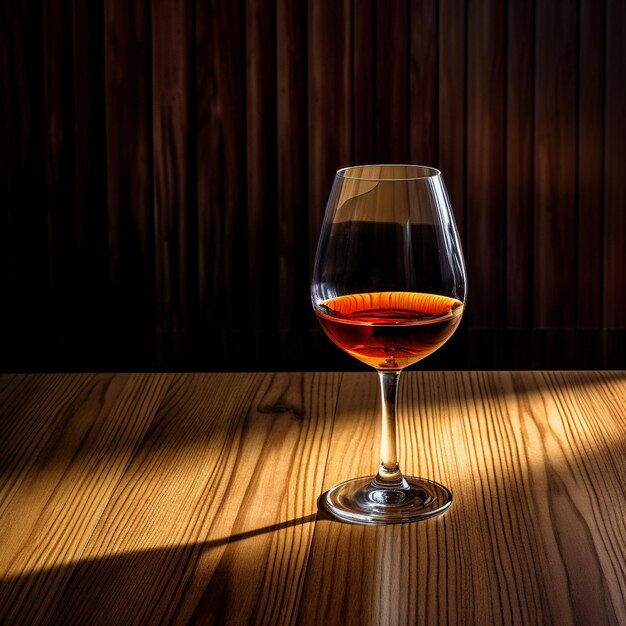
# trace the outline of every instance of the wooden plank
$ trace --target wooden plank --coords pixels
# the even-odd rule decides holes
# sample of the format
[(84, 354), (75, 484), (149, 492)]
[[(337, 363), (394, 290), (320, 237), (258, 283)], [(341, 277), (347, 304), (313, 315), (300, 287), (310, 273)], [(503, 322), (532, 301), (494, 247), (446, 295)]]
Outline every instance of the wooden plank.
[[(242, 330), (249, 322), (247, 288), (248, 254), (240, 239), (247, 234), (246, 214), (247, 176), (243, 157), (246, 153), (245, 130), (246, 121), (245, 44), (245, 15), (240, 4), (223, 0), (210, 3), (196, 2), (196, 56), (198, 204), (200, 327), (213, 331), (228, 328)], [(224, 358), (219, 346), (213, 343), (214, 364)]]
[(379, 0), (375, 1), (375, 36), (376, 40), (375, 73), (375, 161), (379, 163), (407, 163), (410, 158), (409, 145), (409, 78), (410, 58), (409, 22), (408, 2), (404, 0), (396, 0), (389, 2)]
[[(2, 432), (2, 488), (0, 492), (0, 530), (3, 538), (0, 550), (0, 621), (4, 623), (42, 623), (50, 618), (105, 507), (149, 425), (169, 383), (167, 375), (119, 375), (62, 375), (37, 377), (35, 387), (28, 390), (28, 401), (19, 407), (20, 394), (13, 395), (18, 405), (10, 401), (2, 405), (0, 424)], [(23, 384), (18, 377), (15, 384)]]
[(351, 92), (351, 3), (347, 0), (309, 2), (308, 23), (308, 54), (309, 64), (308, 105), (309, 213), (309, 267), (312, 267), (325, 208), (336, 170), (351, 164), (351, 111), (353, 106)]
[(70, 369), (91, 371), (106, 367), (104, 356), (108, 338), (105, 331), (109, 323), (109, 280), (106, 191), (106, 142), (103, 7), (88, 0), (77, 0), (72, 4), (73, 70), (73, 153), (77, 254), (78, 296), (73, 300), (76, 307), (75, 326), (71, 331), (75, 338), (74, 355), (69, 364)]
[(576, 202), (575, 198), (576, 180), (576, 108), (571, 104), (576, 101), (577, 61), (577, 6), (575, 0), (560, 0), (536, 5), (535, 87), (534, 180), (535, 191), (534, 216), (535, 263), (534, 270), (534, 327), (539, 328), (574, 328), (576, 321)]
[[(606, 82), (605, 86), (604, 207), (604, 328), (608, 330), (626, 330), (626, 299), (624, 287), (624, 268), (626, 268), (626, 187), (624, 183), (624, 147), (626, 143), (626, 120), (624, 114), (626, 107), (626, 7), (623, 2), (607, 0), (606, 11), (606, 55), (605, 64)], [(611, 351), (611, 347), (607, 345), (607, 354)]]
[(534, 6), (525, 0), (510, 0), (508, 7), (507, 35), (508, 39), (507, 58), (507, 88), (506, 105), (507, 109), (506, 184), (506, 250), (501, 251), (506, 262), (506, 327), (519, 330), (532, 328), (533, 294), (533, 182), (534, 64)]
[(320, 492), (340, 374), (240, 374), (178, 375), (142, 445), (120, 483), (89, 544), (68, 587), (62, 609), (52, 615), (52, 621), (87, 620), (93, 615), (112, 614), (118, 623), (237, 623), (292, 624), (300, 597), (316, 511), (316, 498)]
[(438, 124), (439, 142), (438, 167), (442, 172), (463, 246), (466, 242), (465, 231), (466, 142), (466, 30), (467, 8), (464, 3), (460, 3), (454, 0), (441, 0), (439, 4), (438, 26), (439, 56), (438, 74), (439, 78)]
[(3, 95), (0, 111), (0, 198), (2, 209), (0, 213), (0, 290), (5, 304), (0, 313), (0, 331), (3, 355), (2, 369), (31, 369), (44, 368), (54, 361), (50, 357), (52, 332), (49, 281), (48, 227), (47, 223), (43, 67), (43, 9), (40, 2), (22, 2), (15, 0), (0, 3), (0, 88)]
[(45, 141), (46, 181), (46, 203), (48, 222), (48, 243), (50, 259), (50, 291), (52, 295), (52, 322), (57, 341), (57, 353), (60, 365), (64, 365), (67, 339), (81, 318), (78, 303), (79, 298), (78, 279), (76, 217), (73, 154), (73, 101), (66, 96), (73, 89), (72, 62), (72, 17), (70, 5), (62, 0), (48, 0), (43, 5)]
[(193, 44), (195, 32), (191, 4), (183, 0), (174, 2), (152, 2), (151, 19), (152, 65), (152, 111), (155, 263), (154, 268), (156, 297), (157, 358), (159, 363), (168, 363), (170, 367), (184, 367), (189, 349), (184, 343), (185, 334), (196, 328), (198, 267), (197, 234), (197, 209), (195, 202), (194, 186), (196, 174), (193, 136), (194, 94), (192, 89), (195, 79), (193, 72), (194, 49)]
[(396, 623), (621, 624), (626, 620), (626, 511), (625, 372), (442, 372), (402, 374), (398, 436), (401, 463), (406, 472), (437, 479), (452, 488), (455, 500), (446, 514), (422, 523), (382, 527), (348, 526), (316, 513), (316, 494), (340, 480), (374, 471), (378, 460), (379, 391), (375, 373), (355, 374), (18, 375), (0, 376), (0, 618), (3, 623), (139, 623), (392, 624)]
[(353, 0), (353, 59), (352, 92), (352, 161), (349, 165), (361, 165), (375, 163), (377, 159), (375, 147), (375, 135), (376, 73), (376, 51), (377, 41), (375, 28), (376, 12), (376, 5), (375, 0)]
[(104, 4), (106, 146), (108, 232), (111, 290), (110, 296), (113, 339), (110, 348), (114, 362), (129, 369), (148, 367), (154, 363), (155, 325), (154, 227), (151, 152), (150, 75), (148, 71), (150, 60), (149, 8), (146, 2), (128, 3), (123, 0), (113, 0)]
[(277, 329), (276, 309), (273, 305), (278, 299), (281, 288), (278, 282), (277, 252), (278, 238), (276, 197), (277, 193), (276, 162), (277, 132), (275, 28), (276, 22), (276, 4), (260, 0), (252, 0), (245, 3), (246, 35), (246, 110), (247, 132), (247, 195), (248, 305), (250, 316), (256, 329)]
[(603, 249), (603, 181), (605, 64), (603, 42), (605, 38), (606, 7), (604, 1), (581, 0), (579, 6), (579, 26), (578, 59), (579, 67), (578, 90), (578, 155), (577, 170), (578, 236), (578, 255), (577, 276), (578, 280), (577, 325), (579, 329), (601, 328), (602, 322), (603, 288), (603, 260), (598, 251)]
[(467, 136), (467, 198), (465, 227), (467, 238), (467, 270), (472, 279), (471, 305), (465, 314), (469, 328), (497, 329), (503, 327), (505, 307), (505, 265), (502, 261), (506, 255), (505, 207), (506, 195), (506, 6), (498, 0), (476, 0), (468, 3)]
[(276, 7), (276, 54), (277, 68), (276, 83), (277, 185), (278, 237), (278, 270), (280, 290), (278, 296), (278, 323), (282, 338), (292, 330), (309, 327), (310, 311), (308, 295), (309, 273), (309, 256), (307, 247), (301, 244), (307, 240), (308, 219), (307, 212), (302, 208), (307, 205), (308, 191), (307, 161), (308, 121), (307, 104), (307, 8), (304, 4), (287, 0), (278, 0)]
[(438, 87), (437, 78), (438, 44), (437, 3), (433, 0), (419, 0), (409, 3), (410, 39), (410, 103), (409, 120), (410, 162), (414, 164), (433, 165), (437, 162), (437, 105)]
[[(321, 517), (317, 523), (301, 602), (299, 624), (495, 623), (622, 623), (626, 617), (626, 574), (622, 556), (626, 547), (624, 480), (626, 474), (623, 413), (620, 399), (626, 391), (623, 373), (450, 373), (405, 373), (400, 389), (399, 447), (401, 464), (406, 472), (436, 479), (451, 487), (455, 500), (447, 513), (422, 523), (380, 527), (354, 526)], [(377, 382), (374, 375), (345, 375), (340, 394), (323, 488), (352, 477), (371, 473), (376, 468), (378, 447)]]
[[(3, 389), (0, 404), (0, 431), (2, 446), (0, 454), (2, 475), (0, 493), (2, 502), (0, 514), (4, 513), (23, 480), (35, 465), (37, 457), (50, 438), (51, 428), (55, 418), (47, 414), (51, 406), (61, 401), (67, 394), (72, 401), (76, 392), (76, 384), (68, 377), (57, 376), (35, 377), (21, 374), (14, 376)], [(33, 433), (33, 424), (32, 419), (38, 426), (38, 433)]]

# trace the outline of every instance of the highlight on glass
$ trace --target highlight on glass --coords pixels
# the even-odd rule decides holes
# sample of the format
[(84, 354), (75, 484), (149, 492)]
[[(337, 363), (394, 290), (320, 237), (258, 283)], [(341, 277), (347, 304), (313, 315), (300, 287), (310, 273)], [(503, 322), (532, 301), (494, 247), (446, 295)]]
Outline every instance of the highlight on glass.
[(464, 260), (453, 215), (441, 172), (434, 168), (416, 165), (365, 165), (345, 168), (337, 172), (330, 194), (318, 244), (311, 285), (312, 305), (320, 324), (330, 339), (346, 353), (378, 371), (382, 397), (380, 464), (376, 475), (354, 478), (334, 486), (325, 494), (323, 502), (328, 510), (341, 520), (367, 525), (417, 521), (440, 513), (451, 505), (452, 495), (446, 487), (430, 479), (404, 476), (400, 468), (396, 440), (396, 406), (399, 377), (402, 370), (428, 356), (446, 342), (458, 327), (464, 310), (467, 290)]

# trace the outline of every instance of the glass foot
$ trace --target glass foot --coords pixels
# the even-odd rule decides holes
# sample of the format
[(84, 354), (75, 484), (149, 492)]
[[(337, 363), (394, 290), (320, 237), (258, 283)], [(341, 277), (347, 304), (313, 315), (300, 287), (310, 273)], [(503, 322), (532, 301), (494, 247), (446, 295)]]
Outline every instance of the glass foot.
[(330, 513), (343, 521), (371, 525), (412, 522), (432, 517), (446, 510), (452, 504), (452, 494), (447, 488), (440, 484), (424, 478), (405, 477), (409, 489), (382, 489), (373, 483), (375, 476), (351, 479), (334, 486), (324, 496), (323, 503)]

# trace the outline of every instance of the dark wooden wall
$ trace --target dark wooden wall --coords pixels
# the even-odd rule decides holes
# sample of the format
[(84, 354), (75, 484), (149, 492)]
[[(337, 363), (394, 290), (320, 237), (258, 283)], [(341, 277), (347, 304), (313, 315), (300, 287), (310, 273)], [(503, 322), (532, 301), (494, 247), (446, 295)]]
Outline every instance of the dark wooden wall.
[(0, 7), (1, 144), (0, 148), (2, 356), (3, 369), (234, 369), (359, 367), (323, 338), (310, 311), (307, 280), (333, 172), (349, 163), (404, 162), (436, 165), (443, 170), (464, 243), (470, 287), (467, 315), (456, 338), (423, 366), (441, 368), (626, 367), (626, 3), (622, 0), (265, 0), (100, 0), (4, 0)]

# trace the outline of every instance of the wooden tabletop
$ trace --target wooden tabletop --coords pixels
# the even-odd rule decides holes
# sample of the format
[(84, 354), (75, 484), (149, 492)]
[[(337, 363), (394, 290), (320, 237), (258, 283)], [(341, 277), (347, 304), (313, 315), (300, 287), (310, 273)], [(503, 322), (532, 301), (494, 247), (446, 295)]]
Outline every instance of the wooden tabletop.
[(379, 382), (374, 373), (321, 373), (4, 375), (0, 380), (0, 624), (373, 624), (626, 624), (626, 372), (539, 372), (403, 373), (399, 396), (399, 445), (404, 472), (437, 480), (452, 488), (454, 505), (441, 516), (414, 524), (368, 527), (340, 523), (316, 506), (320, 494), (338, 481), (375, 471), (378, 461)]

